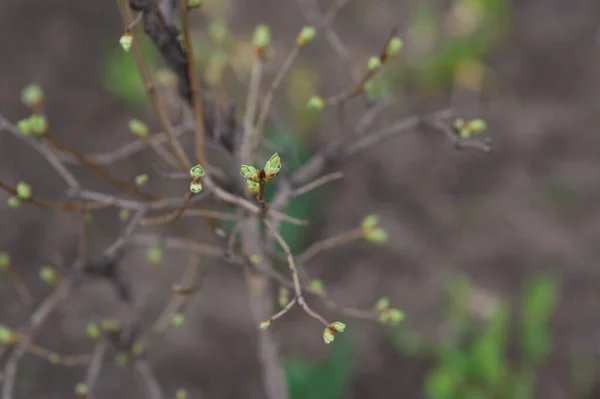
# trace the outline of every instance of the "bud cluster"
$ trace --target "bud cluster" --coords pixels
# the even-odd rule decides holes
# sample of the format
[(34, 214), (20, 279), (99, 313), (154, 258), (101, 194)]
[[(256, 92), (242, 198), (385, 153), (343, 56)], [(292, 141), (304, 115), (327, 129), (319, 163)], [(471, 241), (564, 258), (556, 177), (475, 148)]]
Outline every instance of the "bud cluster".
[(361, 224), (361, 231), (364, 239), (370, 242), (378, 244), (384, 244), (387, 240), (388, 236), (386, 231), (378, 227), (379, 219), (378, 215), (368, 215)]
[(266, 163), (263, 169), (261, 170), (249, 165), (242, 165), (240, 169), (240, 173), (246, 180), (246, 186), (250, 194), (255, 196), (259, 194), (261, 183), (267, 183), (274, 179), (279, 173), (281, 169), (281, 161), (278, 153), (274, 153)]

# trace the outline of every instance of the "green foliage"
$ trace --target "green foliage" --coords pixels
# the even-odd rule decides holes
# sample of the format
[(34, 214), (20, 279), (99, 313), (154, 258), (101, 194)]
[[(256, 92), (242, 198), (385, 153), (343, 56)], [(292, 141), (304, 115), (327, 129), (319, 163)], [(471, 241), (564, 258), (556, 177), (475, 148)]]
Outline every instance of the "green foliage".
[[(133, 54), (130, 52), (124, 52), (120, 45), (115, 43), (106, 54), (104, 62), (104, 77), (103, 79), (105, 88), (128, 106), (132, 108), (140, 108), (145, 107), (148, 103), (146, 100), (146, 89), (140, 76), (137, 67)], [(139, 40), (142, 51), (151, 71), (154, 71), (157, 60), (157, 54), (153, 45), (144, 35), (135, 40)]]
[(284, 358), (284, 366), (290, 394), (293, 399), (344, 399), (354, 368), (354, 354), (352, 338), (350, 333), (336, 335), (336, 344), (331, 346), (331, 351), (326, 358), (316, 363), (311, 363), (295, 358)]
[(470, 17), (479, 20), (473, 28), (463, 33), (445, 32), (438, 32), (444, 25), (442, 18), (438, 11), (426, 6), (419, 7), (413, 17), (413, 26), (416, 32), (425, 32), (433, 38), (442, 38), (440, 42), (435, 44), (434, 48), (421, 56), (410, 68), (411, 80), (422, 88), (437, 88), (446, 86), (452, 81), (458, 68), (468, 62), (485, 62), (507, 29), (509, 22), (509, 1), (505, 0), (458, 0), (453, 2), (456, 7), (476, 15)]
[[(537, 366), (547, 358), (550, 348), (550, 332), (548, 323), (556, 304), (558, 289), (558, 281), (550, 276), (542, 275), (526, 284), (520, 305), (517, 329), (520, 354), (517, 363), (508, 361), (507, 352), (510, 337), (511, 313), (508, 304), (502, 303), (483, 326), (476, 325), (469, 315), (468, 306), (472, 291), (471, 283), (464, 276), (458, 276), (451, 280), (449, 286), (449, 301), (448, 316), (457, 338), (437, 347), (434, 352), (435, 364), (426, 377), (425, 386), (426, 399), (462, 399), (466, 398), (523, 399), (533, 399), (535, 391)], [(584, 381), (586, 373), (580, 379)]]
[(519, 335), (521, 348), (526, 361), (531, 362), (537, 362), (544, 358), (548, 353), (550, 349), (549, 319), (555, 307), (557, 298), (558, 287), (558, 283), (554, 278), (544, 275), (535, 280), (528, 283), (523, 294), (523, 301), (521, 307), (521, 323), (519, 331)]

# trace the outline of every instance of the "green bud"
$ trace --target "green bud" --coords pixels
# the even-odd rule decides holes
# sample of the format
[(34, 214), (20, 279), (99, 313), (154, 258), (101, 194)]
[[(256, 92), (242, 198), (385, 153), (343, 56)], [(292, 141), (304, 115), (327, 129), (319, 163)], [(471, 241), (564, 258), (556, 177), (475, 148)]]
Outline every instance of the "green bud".
[(13, 345), (17, 340), (17, 336), (12, 329), (9, 328), (3, 325), (0, 325), (0, 344), (3, 345)]
[(464, 119), (460, 118), (457, 118), (453, 123), (453, 125), (454, 129), (458, 131), (462, 130), (465, 126), (465, 122)]
[(119, 216), (120, 220), (125, 221), (127, 221), (129, 218), (130, 214), (130, 210), (125, 208), (124, 208), (119, 211)]
[(187, 8), (190, 9), (197, 8), (201, 6), (204, 0), (187, 0)]
[(389, 323), (391, 326), (395, 326), (399, 324), (404, 318), (404, 313), (397, 309), (391, 309), (387, 311), (389, 314)]
[(178, 389), (176, 392), (175, 399), (188, 399), (188, 394), (186, 390), (182, 389)]
[(0, 271), (5, 271), (9, 269), (11, 263), (10, 256), (8, 253), (4, 252), (0, 252)]
[(280, 307), (285, 307), (289, 301), (289, 290), (285, 287), (280, 287), (279, 292), (278, 298), (278, 302)]
[(261, 258), (258, 254), (254, 254), (249, 257), (249, 261), (254, 265), (256, 265), (260, 264)]
[(388, 235), (386, 231), (382, 229), (378, 228), (377, 228), (368, 232), (364, 236), (365, 239), (370, 242), (377, 244), (382, 244), (386, 242), (388, 238)]
[(132, 351), (133, 355), (137, 357), (142, 356), (145, 352), (145, 348), (143, 343), (139, 341), (137, 341), (133, 344), (132, 349)]
[(342, 332), (344, 332), (346, 328), (346, 324), (343, 323), (338, 321), (334, 321), (336, 322), (331, 323), (329, 327), (336, 332), (344, 333)]
[(55, 353), (51, 353), (48, 358), (48, 361), (51, 363), (56, 365), (57, 364), (61, 363), (62, 359), (62, 358), (59, 354)]
[(44, 266), (40, 269), (39, 274), (40, 278), (45, 282), (50, 285), (56, 285), (56, 284), (58, 280), (58, 275), (54, 269), (50, 266)]
[(403, 41), (398, 37), (393, 37), (389, 42), (386, 48), (385, 52), (388, 57), (392, 57), (398, 54), (401, 49), (403, 46)]
[(149, 129), (147, 125), (143, 122), (137, 119), (130, 119), (128, 123), (129, 128), (132, 133), (137, 136), (143, 138), (147, 138), (149, 135)]
[(196, 165), (190, 169), (190, 177), (194, 179), (198, 179), (202, 178), (205, 174), (205, 171), (203, 167), (199, 164), (197, 165)]
[(90, 338), (94, 340), (97, 340), (101, 338), (102, 334), (101, 330), (100, 329), (97, 324), (93, 322), (89, 322), (86, 328), (87, 333)]
[(481, 119), (474, 119), (476, 120), (471, 120), (466, 126), (466, 128), (475, 134), (480, 133), (486, 130), (487, 126), (485, 121)]
[(323, 335), (324, 342), (327, 344), (329, 344), (333, 342), (335, 338), (335, 331), (333, 331), (330, 327), (326, 327), (324, 330)]
[(297, 37), (296, 42), (298, 47), (303, 47), (315, 38), (316, 34), (316, 29), (312, 26), (304, 26), (301, 31)]
[(17, 197), (22, 200), (27, 200), (31, 198), (32, 192), (31, 186), (23, 182), (19, 182), (17, 185), (16, 189), (17, 193)]
[(174, 313), (171, 318), (171, 322), (172, 326), (176, 327), (180, 327), (184, 324), (185, 320), (185, 318), (183, 314), (179, 313)]
[(137, 186), (141, 186), (145, 184), (148, 180), (148, 175), (146, 174), (140, 174), (135, 177), (135, 182)]
[(198, 194), (202, 192), (203, 188), (202, 184), (198, 181), (192, 181), (190, 184), (190, 191), (194, 194)]
[(310, 282), (310, 288), (315, 291), (320, 293), (324, 293), (325, 292), (325, 288), (324, 283), (320, 280), (315, 279)]
[(29, 117), (25, 119), (21, 120), (17, 123), (17, 127), (21, 132), (23, 135), (28, 136), (32, 134), (31, 123)]
[(388, 297), (380, 297), (376, 303), (375, 307), (378, 312), (383, 312), (389, 309), (390, 303), (390, 301)]
[(256, 196), (259, 194), (260, 188), (260, 184), (249, 180), (247, 180), (246, 183), (246, 187), (248, 191), (251, 195)]
[(379, 222), (379, 216), (372, 214), (367, 216), (363, 219), (363, 220), (361, 224), (361, 228), (363, 231), (370, 230), (376, 227)]
[(370, 57), (368, 63), (368, 67), (370, 71), (374, 71), (381, 67), (381, 59), (377, 56), (372, 56), (374, 57)]
[(319, 110), (319, 111), (325, 108), (325, 101), (319, 96), (312, 96), (309, 100), (307, 104), (307, 108), (312, 109)]
[(77, 383), (75, 387), (75, 394), (79, 397), (86, 398), (89, 396), (90, 392), (90, 391), (86, 384), (84, 383)]
[(240, 173), (245, 179), (256, 183), (260, 182), (260, 171), (254, 167), (246, 165), (242, 165), (240, 169)]
[(472, 132), (466, 127), (459, 130), (459, 136), (463, 139), (468, 139), (472, 137)]
[(259, 327), (261, 328), (259, 329), (266, 329), (270, 327), (272, 323), (271, 320), (266, 320), (262, 322), (261, 322)]
[(148, 261), (152, 264), (157, 265), (161, 263), (163, 259), (163, 250), (159, 247), (153, 247), (149, 249), (147, 253), (147, 257)]
[(271, 39), (270, 28), (264, 24), (259, 24), (255, 29), (253, 39), (253, 46), (257, 49), (263, 50), (270, 46)]
[(110, 333), (115, 333), (119, 331), (121, 327), (120, 328), (120, 324), (118, 320), (110, 319), (105, 319), (101, 321), (101, 326), (102, 330), (103, 330)]
[(131, 48), (133, 41), (133, 37), (128, 31), (121, 36), (119, 42), (121, 46), (125, 52), (129, 52)]
[(10, 207), (14, 208), (18, 208), (22, 203), (22, 201), (17, 197), (10, 197), (7, 202), (9, 206)]
[(45, 135), (48, 131), (48, 125), (46, 119), (43, 115), (32, 115), (29, 119), (29, 124), (30, 134), (36, 136), (41, 136)]
[(278, 175), (281, 169), (281, 161), (278, 153), (274, 153), (271, 157), (267, 162), (263, 170), (265, 175), (264, 179), (267, 183)]
[(40, 86), (36, 84), (29, 84), (22, 90), (21, 95), (21, 100), (24, 105), (31, 108), (41, 104), (44, 100), (44, 94)]

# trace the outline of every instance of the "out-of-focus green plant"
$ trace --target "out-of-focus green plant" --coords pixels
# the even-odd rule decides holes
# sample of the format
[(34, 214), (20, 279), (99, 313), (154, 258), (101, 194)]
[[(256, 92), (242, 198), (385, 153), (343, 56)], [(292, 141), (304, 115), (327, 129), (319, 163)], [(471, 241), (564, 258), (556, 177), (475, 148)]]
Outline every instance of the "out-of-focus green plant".
[[(104, 84), (105, 88), (128, 106), (134, 108), (141, 108), (149, 105), (147, 99), (146, 89), (139, 74), (132, 52), (124, 52), (120, 45), (116, 42), (109, 50), (106, 54), (104, 61)], [(156, 70), (155, 66), (157, 61), (157, 53), (154, 46), (145, 36), (141, 36), (138, 40), (141, 48), (150, 70)]]
[(316, 363), (312, 363), (295, 358), (284, 358), (284, 367), (291, 397), (295, 399), (339, 399), (344, 398), (350, 382), (354, 367), (354, 345), (352, 341), (352, 334), (346, 333), (336, 336), (336, 342), (328, 356)]
[(455, 338), (436, 347), (433, 352), (434, 364), (425, 379), (425, 398), (430, 399), (464, 399), (487, 398), (510, 399), (531, 399), (535, 395), (537, 367), (546, 360), (550, 350), (551, 340), (549, 320), (554, 310), (558, 293), (558, 281), (551, 277), (543, 275), (527, 283), (520, 304), (515, 336), (519, 349), (518, 359), (509, 361), (507, 354), (511, 328), (511, 312), (507, 303), (500, 303), (484, 326), (478, 326), (471, 318), (468, 311), (468, 304), (472, 290), (469, 281), (463, 277), (458, 277), (451, 281), (448, 314)]

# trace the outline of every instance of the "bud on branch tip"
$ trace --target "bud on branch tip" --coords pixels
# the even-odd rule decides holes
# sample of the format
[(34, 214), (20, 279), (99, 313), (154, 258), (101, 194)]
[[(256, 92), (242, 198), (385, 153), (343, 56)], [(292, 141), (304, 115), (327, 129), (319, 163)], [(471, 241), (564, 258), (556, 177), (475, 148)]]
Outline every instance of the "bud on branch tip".
[(334, 341), (336, 332), (337, 333), (342, 333), (344, 332), (346, 328), (346, 324), (343, 323), (338, 321), (335, 321), (325, 328), (323, 335), (323, 338), (326, 344), (329, 344)]
[(296, 42), (298, 47), (303, 47), (311, 41), (313, 40), (316, 35), (316, 30), (314, 27), (310, 26), (305, 26), (305, 28), (304, 26), (299, 34), (298, 34)]
[(119, 42), (121, 46), (125, 52), (129, 52), (131, 48), (133, 41), (133, 37), (130, 32), (125, 32), (121, 37), (119, 41)]
[(278, 153), (274, 153), (265, 165), (264, 169), (264, 178), (265, 182), (269, 182), (278, 175), (281, 169), (281, 161)]
[(203, 167), (199, 164), (197, 165), (196, 165), (190, 169), (190, 174), (191, 178), (196, 179), (202, 178), (205, 174), (205, 171)]
[(254, 167), (246, 165), (242, 165), (240, 171), (240, 173), (246, 180), (257, 183), (260, 182), (260, 171)]

